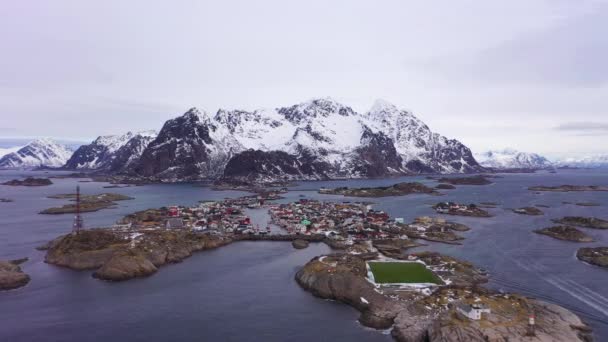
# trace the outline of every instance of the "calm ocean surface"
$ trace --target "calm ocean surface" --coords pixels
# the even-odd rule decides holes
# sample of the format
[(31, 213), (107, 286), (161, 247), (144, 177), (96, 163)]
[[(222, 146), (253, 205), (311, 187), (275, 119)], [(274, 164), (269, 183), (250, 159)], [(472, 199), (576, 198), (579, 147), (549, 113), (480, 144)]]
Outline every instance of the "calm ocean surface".
[[(0, 186), (0, 197), (14, 199), (13, 203), (0, 203), (0, 259), (30, 258), (22, 267), (33, 279), (25, 288), (0, 293), (0, 341), (366, 341), (390, 341), (388, 334), (364, 328), (356, 322), (359, 313), (346, 305), (319, 299), (300, 289), (293, 279), (296, 271), (312, 257), (330, 251), (324, 244), (313, 244), (307, 249), (295, 251), (288, 242), (240, 242), (215, 250), (198, 253), (181, 263), (164, 267), (152, 277), (119, 283), (104, 282), (92, 278), (90, 271), (78, 272), (44, 264), (44, 253), (33, 248), (71, 229), (72, 215), (38, 215), (39, 210), (63, 204), (66, 200), (48, 199), (48, 195), (72, 192), (78, 183), (84, 193), (114, 192), (133, 196), (135, 200), (119, 202), (117, 208), (84, 214), (85, 226), (90, 227), (110, 225), (126, 214), (147, 208), (175, 204), (192, 205), (202, 200), (241, 196), (246, 193), (234, 191), (218, 191), (186, 184), (103, 189), (104, 183), (80, 183), (75, 179), (54, 179), (53, 186), (34, 188)], [(498, 202), (499, 208), (489, 210), (496, 216), (489, 218), (449, 218), (472, 227), (461, 246), (431, 244), (419, 250), (434, 250), (470, 261), (491, 272), (490, 287), (518, 293), (557, 303), (577, 313), (593, 327), (598, 341), (608, 340), (608, 270), (584, 264), (575, 258), (576, 249), (583, 246), (608, 246), (608, 231), (580, 228), (598, 240), (593, 243), (568, 243), (530, 232), (551, 225), (550, 219), (568, 215), (591, 216), (608, 219), (608, 192), (536, 193), (526, 190), (531, 185), (608, 185), (608, 170), (561, 170), (557, 173), (509, 174), (486, 186), (458, 186), (456, 190), (446, 190), (443, 197), (423, 195), (371, 199), (376, 208), (409, 221), (420, 215), (435, 215), (429, 206), (441, 200), (463, 202)], [(313, 182), (304, 182), (292, 187), (283, 203), (304, 197), (328, 200), (359, 200), (315, 193), (319, 187), (389, 185), (399, 181), (436, 182), (420, 177), (405, 177), (392, 179)], [(536, 204), (548, 205), (542, 217), (513, 214), (507, 209)], [(24, 175), (50, 175), (39, 172), (0, 171), (0, 183)], [(582, 207), (562, 202), (599, 202), (599, 207)], [(263, 221), (266, 217), (263, 212), (254, 212), (254, 220)]]

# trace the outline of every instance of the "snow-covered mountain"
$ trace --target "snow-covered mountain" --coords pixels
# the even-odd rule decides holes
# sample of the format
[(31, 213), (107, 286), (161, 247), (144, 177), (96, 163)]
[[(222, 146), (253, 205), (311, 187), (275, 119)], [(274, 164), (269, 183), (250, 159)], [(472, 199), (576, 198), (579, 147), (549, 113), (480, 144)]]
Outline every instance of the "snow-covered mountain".
[(475, 155), (476, 160), (484, 167), (499, 169), (542, 169), (552, 167), (553, 165), (547, 158), (535, 153), (520, 152), (512, 149), (505, 149), (503, 150), (483, 152)]
[(250, 111), (220, 109), (212, 116), (193, 107), (183, 115), (166, 122), (156, 138), (147, 147), (141, 157), (128, 172), (134, 175), (175, 180), (209, 178), (222, 178), (245, 180), (310, 179), (372, 177), (413, 173), (438, 173), (471, 172), (482, 170), (467, 147), (456, 140), (451, 140), (431, 131), (426, 125), (412, 114), (383, 101), (377, 101), (369, 112), (361, 114), (329, 98), (313, 100), (288, 107)]
[(139, 159), (145, 148), (156, 136), (156, 131), (145, 131), (136, 133), (128, 132), (122, 135), (116, 135), (100, 136), (90, 144), (80, 146), (65, 163), (64, 168), (70, 169), (98, 170), (112, 173), (124, 171)]
[(16, 152), (17, 151), (23, 147), (24, 146), (14, 146), (16, 147), (12, 147), (0, 148), (0, 158), (10, 153)]
[(555, 165), (559, 167), (567, 167), (590, 168), (608, 168), (608, 155), (595, 155), (591, 156), (588, 156), (572, 158), (566, 158), (560, 159), (555, 162)]
[(32, 168), (45, 166), (48, 167), (60, 167), (69, 159), (73, 152), (65, 146), (61, 145), (50, 139), (43, 138), (32, 141), (25, 146), (3, 156), (0, 160), (0, 168)]

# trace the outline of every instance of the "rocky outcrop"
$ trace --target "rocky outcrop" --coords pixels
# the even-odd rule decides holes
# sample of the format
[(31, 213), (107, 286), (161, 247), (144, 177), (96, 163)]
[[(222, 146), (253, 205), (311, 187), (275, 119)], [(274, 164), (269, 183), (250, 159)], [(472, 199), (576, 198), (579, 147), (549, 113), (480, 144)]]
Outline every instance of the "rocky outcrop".
[(296, 249), (304, 249), (308, 247), (309, 245), (309, 241), (300, 239), (295, 239), (297, 240), (292, 241), (292, 246)]
[(592, 191), (608, 191), (608, 187), (604, 186), (599, 186), (591, 185), (593, 186), (571, 185), (562, 185), (558, 186), (534, 186), (527, 188), (532, 191), (563, 192), (571, 192)]
[(608, 247), (596, 247), (594, 248), (580, 248), (576, 254), (578, 259), (597, 266), (608, 268)]
[(578, 316), (564, 308), (557, 305), (515, 295), (505, 296), (486, 296), (484, 299), (491, 304), (491, 313), (481, 320), (470, 320), (455, 311), (454, 307), (442, 313), (428, 328), (428, 341), (452, 341), (457, 342), (482, 341), (501, 341), (526, 342), (532, 340), (527, 334), (528, 324), (527, 313), (534, 312), (535, 316), (535, 335), (532, 339), (536, 341), (566, 342), (573, 341), (591, 341), (592, 337), (590, 329)]
[(544, 214), (542, 210), (541, 210), (536, 207), (523, 207), (521, 208), (513, 209), (513, 212), (518, 214), (527, 215), (537, 216), (542, 215)]
[(370, 188), (355, 188), (341, 187), (333, 189), (321, 189), (318, 193), (325, 194), (332, 194), (355, 197), (375, 197), (398, 196), (413, 194), (428, 194), (437, 195), (438, 193), (432, 188), (430, 188), (421, 183), (415, 182), (401, 182), (403, 183), (398, 183), (391, 186)]
[(93, 273), (93, 277), (104, 280), (118, 281), (127, 280), (136, 277), (142, 277), (151, 275), (157, 271), (157, 267), (149, 260), (145, 256), (138, 252), (133, 250), (122, 250), (113, 254), (110, 259), (106, 262), (97, 270)]
[(29, 177), (22, 180), (15, 179), (13, 180), (2, 183), (2, 185), (17, 186), (47, 186), (53, 184), (53, 183), (50, 179), (46, 178), (39, 178)]
[(476, 175), (478, 176), (464, 177), (448, 177), (437, 179), (441, 183), (446, 183), (454, 185), (487, 185), (492, 183), (488, 178), (482, 175)]
[(108, 229), (83, 230), (77, 234), (69, 234), (56, 240), (49, 244), (45, 262), (78, 270), (91, 269), (96, 269), (94, 276), (99, 279), (119, 281), (149, 275), (155, 273), (157, 268), (168, 263), (178, 262), (190, 256), (197, 251), (215, 248), (232, 242), (226, 238), (177, 230), (157, 230), (123, 231)]
[(554, 238), (567, 241), (578, 242), (594, 242), (593, 238), (576, 228), (568, 226), (555, 226), (533, 231), (536, 233), (550, 236)]
[(28, 259), (23, 260), (7, 261), (0, 261), (0, 290), (6, 290), (15, 289), (26, 285), (30, 280), (30, 276), (24, 273), (18, 265), (18, 264)]
[(333, 299), (351, 305), (361, 312), (359, 320), (364, 325), (378, 329), (386, 329), (392, 326), (393, 322), (399, 311), (404, 308), (398, 302), (392, 301), (375, 291), (375, 287), (365, 280), (366, 273), (366, 265), (363, 259), (348, 254), (317, 257), (310, 261), (306, 266), (296, 273), (295, 277), (298, 284), (316, 296), (326, 299)]
[[(353, 307), (361, 312), (359, 320), (363, 325), (378, 329), (392, 328), (390, 333), (397, 341), (412, 342), (440, 341), (444, 342), (495, 341), (530, 341), (526, 335), (529, 313), (534, 312), (536, 319), (536, 338), (540, 341), (574, 341), (587, 342), (592, 340), (590, 329), (573, 313), (559, 306), (516, 295), (494, 293), (478, 286), (478, 281), (488, 277), (469, 277), (474, 273), (479, 274), (475, 267), (467, 263), (435, 253), (420, 253), (416, 254), (427, 266), (445, 279), (449, 279), (452, 285), (438, 287), (433, 291), (403, 291), (389, 287), (376, 287), (366, 280), (367, 270), (364, 259), (352, 254), (335, 254), (314, 258), (303, 267), (295, 276), (298, 284), (318, 297), (340, 301)], [(487, 314), (480, 320), (471, 320), (456, 312), (456, 303), (480, 303), (491, 308), (491, 313)]]
[(597, 218), (587, 217), (568, 216), (558, 219), (551, 220), (554, 222), (559, 224), (568, 225), (598, 229), (608, 229), (608, 220), (605, 220)]

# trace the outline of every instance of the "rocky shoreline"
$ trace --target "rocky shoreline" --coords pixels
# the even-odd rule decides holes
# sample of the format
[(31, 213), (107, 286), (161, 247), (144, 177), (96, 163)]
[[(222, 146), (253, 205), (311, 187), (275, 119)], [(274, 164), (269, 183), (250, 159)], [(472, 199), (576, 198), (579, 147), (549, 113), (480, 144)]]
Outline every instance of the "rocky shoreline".
[(53, 184), (51, 180), (47, 178), (37, 178), (29, 177), (22, 180), (16, 179), (12, 180), (2, 183), (2, 185), (15, 186), (28, 186), (32, 187), (39, 186), (47, 186)]
[(578, 229), (570, 226), (555, 226), (533, 231), (536, 233), (549, 236), (560, 240), (576, 242), (593, 242), (594, 239)]
[(527, 188), (531, 191), (535, 191), (558, 192), (568, 192), (589, 191), (608, 191), (608, 187), (604, 186), (594, 186), (596, 185), (591, 186), (571, 185), (561, 185), (559, 186), (534, 186)]
[(319, 194), (330, 194), (347, 196), (352, 197), (377, 197), (402, 196), (412, 194), (426, 194), (437, 195), (439, 194), (435, 189), (428, 187), (421, 183), (415, 182), (401, 182), (403, 183), (398, 183), (391, 186), (384, 187), (364, 188), (355, 188), (341, 187), (333, 189), (325, 189), (323, 188), (319, 190)]
[[(112, 193), (101, 193), (103, 194), (91, 195), (81, 195), (80, 212), (93, 212), (115, 206), (117, 201), (130, 200), (134, 198), (128, 196)], [(60, 214), (75, 213), (77, 209), (75, 204), (70, 203), (62, 206), (63, 207), (54, 207), (43, 210), (38, 214)], [(74, 202), (77, 194), (61, 194), (59, 195), (52, 195), (47, 198), (60, 199), (69, 199)]]
[(447, 183), (453, 185), (486, 185), (494, 183), (488, 179), (487, 176), (481, 175), (476, 176), (464, 177), (444, 177), (437, 180), (440, 183)]
[(603, 219), (588, 217), (569, 216), (558, 219), (551, 220), (554, 222), (559, 224), (576, 226), (597, 229), (608, 229), (608, 221)]
[(27, 258), (25, 259), (6, 261), (0, 261), (0, 290), (7, 290), (16, 289), (24, 286), (28, 284), (30, 280), (29, 275), (23, 272), (19, 265), (23, 262), (27, 261)]
[(528, 215), (537, 216), (544, 215), (543, 211), (539, 209), (536, 207), (523, 207), (521, 208), (513, 209), (512, 211), (515, 213), (523, 215)]
[[(592, 341), (589, 327), (573, 313), (561, 307), (518, 295), (494, 293), (480, 286), (487, 278), (484, 273), (468, 263), (436, 253), (425, 252), (412, 255), (435, 271), (448, 284), (427, 292), (414, 289), (409, 290), (375, 285), (367, 279), (366, 259), (347, 253), (326, 255), (314, 258), (295, 274), (295, 278), (299, 285), (317, 297), (334, 300), (350, 305), (360, 312), (359, 322), (365, 326), (377, 329), (390, 329), (394, 340), (408, 342), (447, 341), (529, 341), (526, 335), (528, 322), (527, 317), (529, 312), (534, 312), (536, 317), (536, 337), (541, 341)], [(479, 322), (462, 317), (458, 312), (456, 303), (482, 303), (491, 308), (491, 314)]]
[(576, 255), (578, 259), (593, 265), (605, 268), (608, 268), (608, 247), (596, 247), (594, 248), (581, 248), (578, 250)]

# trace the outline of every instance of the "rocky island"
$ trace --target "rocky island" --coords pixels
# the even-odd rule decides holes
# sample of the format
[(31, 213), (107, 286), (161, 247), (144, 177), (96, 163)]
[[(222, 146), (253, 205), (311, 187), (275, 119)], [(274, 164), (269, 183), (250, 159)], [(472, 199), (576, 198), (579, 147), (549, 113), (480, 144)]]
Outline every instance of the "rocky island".
[(594, 239), (578, 229), (574, 227), (568, 226), (555, 226), (533, 231), (536, 233), (549, 236), (558, 239), (567, 241), (578, 242), (593, 242)]
[[(319, 298), (335, 300), (352, 306), (361, 312), (359, 320), (363, 325), (378, 329), (391, 329), (391, 335), (398, 341), (499, 341), (527, 341), (528, 315), (533, 311), (536, 317), (536, 339), (543, 341), (587, 341), (591, 340), (590, 329), (575, 314), (561, 307), (518, 295), (494, 293), (480, 286), (488, 278), (483, 272), (469, 263), (433, 252), (422, 252), (407, 256), (408, 262), (378, 259), (374, 260), (347, 253), (326, 255), (314, 258), (295, 274), (296, 282)], [(384, 270), (404, 268), (418, 271), (400, 275), (403, 283), (386, 285), (375, 280), (378, 275), (369, 266), (373, 263), (386, 263)], [(475, 310), (483, 312), (480, 319), (470, 315)]]
[[(134, 198), (125, 195), (113, 193), (101, 193), (103, 194), (89, 195), (80, 195), (80, 212), (92, 212), (112, 207), (112, 206), (116, 205), (116, 201), (130, 200)], [(40, 214), (58, 214), (75, 213), (77, 209), (75, 203), (71, 203), (59, 207), (49, 208), (40, 212)], [(76, 194), (60, 194), (50, 196), (47, 198), (60, 199), (68, 199), (71, 201), (76, 201)]]
[(28, 259), (21, 259), (23, 260), (0, 261), (0, 290), (6, 290), (15, 289), (24, 286), (29, 283), (30, 279), (29, 275), (23, 272), (19, 266), (19, 264), (27, 260)]
[(530, 215), (535, 216), (544, 215), (543, 211), (539, 209), (536, 207), (523, 207), (521, 208), (513, 209), (513, 212), (518, 214), (525, 215)]
[(32, 186), (30, 187), (39, 186), (47, 186), (53, 184), (51, 180), (47, 178), (39, 178), (29, 177), (22, 180), (15, 179), (13, 180), (2, 183), (2, 185), (15, 186)]
[(608, 247), (597, 247), (593, 248), (581, 248), (578, 250), (576, 255), (578, 259), (588, 263), (594, 265), (606, 268), (608, 268)]
[(454, 232), (464, 232), (470, 230), (470, 228), (462, 224), (447, 221), (441, 218), (434, 218), (423, 216), (415, 219), (413, 223), (400, 225), (401, 233), (406, 235), (409, 239), (417, 239), (452, 244), (460, 244), (459, 240), (463, 240), (463, 237)]
[(551, 221), (559, 224), (568, 225), (591, 228), (596, 229), (608, 229), (608, 221), (603, 219), (586, 217), (571, 216), (567, 216), (560, 219), (555, 219)]
[(435, 186), (435, 189), (442, 190), (451, 190), (457, 188), (454, 185), (445, 183), (440, 183)]
[(608, 191), (608, 186), (594, 186), (596, 185), (591, 186), (571, 185), (561, 185), (559, 186), (533, 186), (528, 188), (529, 190), (534, 191), (560, 192), (566, 192), (587, 191)]
[(168, 263), (178, 262), (188, 257), (194, 252), (219, 247), (232, 241), (223, 237), (199, 234), (183, 230), (149, 230), (89, 229), (63, 236), (49, 243), (44, 262), (77, 270), (95, 270), (93, 276), (100, 279), (118, 281), (150, 275), (156, 272), (158, 268)]
[(355, 188), (341, 187), (330, 189), (323, 188), (319, 190), (319, 194), (331, 194), (348, 196), (353, 197), (376, 197), (399, 196), (422, 193), (435, 195), (439, 194), (435, 189), (428, 187), (421, 183), (415, 182), (401, 182), (403, 183), (398, 183), (391, 186), (384, 187), (364, 188)]
[(454, 185), (487, 185), (493, 183), (486, 176), (482, 175), (475, 175), (477, 176), (463, 177), (448, 177), (438, 178), (438, 182), (442, 183), (446, 183)]
[(490, 213), (482, 209), (478, 206), (474, 204), (464, 205), (466, 204), (459, 204), (452, 202), (441, 202), (434, 205), (433, 208), (437, 213), (444, 214), (459, 216), (482, 217), (493, 217)]

